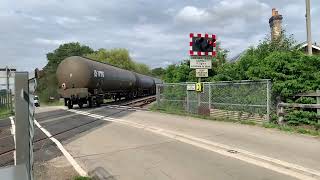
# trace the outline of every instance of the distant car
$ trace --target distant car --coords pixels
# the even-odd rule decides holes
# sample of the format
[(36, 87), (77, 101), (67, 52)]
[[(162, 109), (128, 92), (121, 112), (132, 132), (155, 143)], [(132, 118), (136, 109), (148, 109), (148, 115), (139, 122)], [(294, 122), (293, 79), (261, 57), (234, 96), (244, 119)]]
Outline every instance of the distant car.
[(40, 107), (40, 101), (38, 96), (36, 96), (38, 95), (34, 96), (34, 104), (36, 107)]

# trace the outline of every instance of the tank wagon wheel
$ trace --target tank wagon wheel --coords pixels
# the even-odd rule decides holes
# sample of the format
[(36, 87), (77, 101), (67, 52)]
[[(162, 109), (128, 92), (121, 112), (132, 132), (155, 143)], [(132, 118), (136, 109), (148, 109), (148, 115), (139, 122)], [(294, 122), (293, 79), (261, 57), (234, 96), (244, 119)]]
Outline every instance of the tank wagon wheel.
[(68, 100), (67, 106), (68, 104), (68, 109), (72, 109), (73, 107), (72, 101), (70, 100)]
[(92, 100), (93, 99), (89, 98), (87, 103), (89, 108), (92, 108), (93, 107)]
[(83, 108), (83, 103), (81, 102), (79, 102), (78, 105), (80, 109)]
[(100, 107), (101, 105), (98, 101), (96, 104), (97, 107)]
[(96, 107), (100, 107), (101, 105), (101, 104), (97, 98), (96, 100)]

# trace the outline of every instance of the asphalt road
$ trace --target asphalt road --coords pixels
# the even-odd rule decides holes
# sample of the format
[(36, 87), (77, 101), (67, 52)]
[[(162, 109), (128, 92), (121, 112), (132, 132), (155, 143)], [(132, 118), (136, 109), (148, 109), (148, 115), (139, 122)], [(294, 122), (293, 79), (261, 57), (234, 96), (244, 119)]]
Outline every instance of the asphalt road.
[[(56, 137), (81, 166), (88, 172), (98, 169), (111, 179), (129, 180), (134, 179), (144, 180), (157, 179), (179, 179), (183, 180), (200, 179), (221, 179), (225, 180), (242, 179), (250, 180), (263, 179), (287, 180), (292, 179), (320, 179), (320, 158), (318, 151), (320, 147), (320, 139), (311, 137), (285, 133), (268, 129), (231, 123), (209, 121), (192, 118), (145, 111), (130, 110), (118, 107), (105, 107), (94, 109), (75, 110), (71, 112), (58, 107), (38, 108), (36, 118), (40, 124)], [(50, 140), (44, 139), (45, 135), (36, 127), (35, 146), (35, 158), (37, 162), (43, 162), (61, 156), (61, 152), (53, 144)], [(5, 128), (6, 121), (0, 121), (0, 147), (0, 152), (11, 146), (10, 141), (1, 139), (11, 133)], [(0, 157), (0, 165), (4, 158)], [(8, 143), (4, 147), (2, 142)], [(13, 157), (9, 153), (8, 157)]]

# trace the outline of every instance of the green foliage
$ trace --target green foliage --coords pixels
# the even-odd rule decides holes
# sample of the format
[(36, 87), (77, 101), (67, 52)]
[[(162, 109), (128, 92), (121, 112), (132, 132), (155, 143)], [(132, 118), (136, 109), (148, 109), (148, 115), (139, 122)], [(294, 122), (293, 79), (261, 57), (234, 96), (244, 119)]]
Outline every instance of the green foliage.
[(163, 78), (165, 74), (165, 69), (160, 67), (159, 68), (155, 68), (151, 70), (151, 72), (152, 76), (160, 78)]
[(316, 115), (318, 115), (314, 112), (305, 111), (299, 110), (294, 110), (290, 112), (285, 116), (285, 120), (286, 119), (288, 125), (292, 125), (297, 126), (302, 124), (309, 125), (316, 125), (317, 123), (317, 119)]
[(311, 97), (300, 97), (299, 99), (295, 100), (295, 103), (306, 104), (316, 104), (316, 99)]
[(83, 45), (82, 45), (78, 42), (71, 42), (73, 43), (68, 43), (61, 45), (55, 50), (54, 51), (47, 54), (48, 64), (46, 65), (45, 70), (50, 71), (55, 71), (59, 63), (64, 59), (71, 56), (82, 56), (86, 54), (92, 53), (93, 51), (90, 47)]
[(175, 83), (179, 82), (196, 81), (195, 75), (192, 69), (189, 68), (189, 62), (190, 61), (186, 60), (178, 64), (169, 65), (166, 69), (166, 72), (164, 77), (164, 81), (168, 83)]
[(283, 36), (279, 39), (275, 41), (271, 41), (267, 38), (259, 44), (256, 48), (252, 47), (246, 52), (238, 62), (232, 63), (226, 63), (217, 68), (217, 74), (219, 74), (212, 79), (216, 80), (236, 80), (249, 79), (253, 80), (258, 79), (271, 79), (273, 83), (273, 94), (280, 96), (284, 100), (300, 92), (304, 92), (310, 90), (315, 90), (320, 87), (320, 57), (316, 56), (308, 56), (299, 51), (295, 45), (296, 43), (292, 36), (287, 37), (283, 32)]
[[(227, 52), (222, 50), (218, 54), (217, 61), (213, 59), (213, 70), (209, 71), (209, 78), (203, 81), (225, 81), (248, 80), (271, 79), (272, 83), (272, 102), (279, 101), (294, 103), (314, 104), (316, 99), (303, 97), (296, 100), (292, 97), (300, 92), (314, 91), (320, 88), (320, 56), (308, 56), (298, 49), (299, 46), (291, 34), (289, 37), (283, 30), (281, 37), (271, 42), (270, 37), (266, 37), (257, 47), (250, 47), (237, 62), (230, 63), (224, 61)], [(246, 97), (245, 93), (251, 93), (250, 88), (235, 89), (216, 91), (212, 94), (216, 102), (224, 101), (236, 103), (245, 103), (264, 104), (265, 99), (258, 97), (265, 97), (265, 95), (259, 93), (250, 95), (250, 99), (244, 99), (239, 97)], [(189, 61), (182, 61), (181, 63), (168, 66), (165, 73), (164, 78), (165, 82), (178, 82), (197, 81), (194, 71), (189, 68)], [(308, 125), (317, 126), (314, 112), (303, 111), (292, 111), (285, 118), (289, 125)], [(227, 94), (232, 98), (227, 100), (222, 98)], [(219, 108), (230, 110), (230, 107), (226, 107), (220, 106)], [(233, 109), (240, 111), (248, 111), (248, 109)], [(272, 118), (273, 122), (276, 118), (274, 115)], [(251, 91), (255, 93), (260, 91)]]
[(135, 68), (134, 70), (135, 72), (147, 75), (151, 75), (151, 71), (149, 67), (145, 64), (141, 63), (135, 63)]
[[(187, 82), (193, 82), (197, 81), (196, 75), (194, 69), (190, 69), (190, 61), (188, 60), (183, 60), (183, 61), (177, 64), (169, 65), (165, 70), (165, 74), (163, 77), (164, 81), (168, 83)], [(226, 63), (226, 60), (228, 51), (220, 48), (218, 48), (217, 56), (211, 59), (212, 61), (212, 65), (213, 69), (209, 70), (209, 77), (212, 77), (210, 78), (203, 78), (203, 81), (209, 81), (213, 79), (211, 78), (217, 74), (217, 73), (216, 69)], [(219, 41), (217, 46), (219, 47), (221, 43)]]
[(148, 75), (152, 74), (150, 68), (146, 65), (142, 63), (135, 63), (131, 58), (129, 54), (128, 50), (119, 48), (117, 49), (112, 49), (108, 50), (104, 49), (99, 49), (99, 50), (92, 53), (86, 55), (86, 57), (102, 62), (107, 63), (120, 68), (137, 72), (143, 74)]
[[(273, 42), (268, 37), (256, 47), (252, 47), (248, 49), (238, 62), (232, 63), (226, 63), (217, 68), (217, 75), (211, 79), (214, 80), (229, 80), (244, 80), (248, 79), (252, 80), (261, 79), (272, 79), (272, 90), (273, 96), (282, 101), (292, 103), (297, 103), (312, 104), (316, 101), (312, 98), (302, 97), (296, 100), (293, 99), (293, 96), (298, 93), (320, 89), (320, 56), (307, 56), (297, 49), (296, 42), (292, 36), (286, 36), (284, 31), (281, 37)], [(316, 125), (315, 113), (306, 111), (292, 111), (284, 118), (289, 125)]]
[(1, 107), (0, 110), (0, 121), (3, 117), (4, 118), (11, 116), (12, 114), (11, 110), (9, 108), (5, 108)]
[(131, 58), (130, 58), (128, 50), (124, 49), (114, 49), (108, 50), (104, 49), (100, 49), (97, 51), (86, 55), (86, 57), (102, 62), (107, 63), (108, 63), (117, 67), (128, 70), (133, 70), (135, 69), (135, 65)]

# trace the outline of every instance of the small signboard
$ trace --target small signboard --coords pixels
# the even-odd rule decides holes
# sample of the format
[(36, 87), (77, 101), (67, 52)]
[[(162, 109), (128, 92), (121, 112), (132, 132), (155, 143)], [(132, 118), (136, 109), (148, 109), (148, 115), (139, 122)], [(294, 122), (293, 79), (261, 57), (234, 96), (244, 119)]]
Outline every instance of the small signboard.
[(196, 85), (194, 84), (187, 84), (187, 90), (190, 91), (195, 91), (196, 89)]
[(202, 92), (202, 83), (197, 83), (196, 86), (196, 91), (198, 92)]
[(208, 77), (208, 69), (196, 69), (196, 77)]
[(211, 59), (190, 59), (190, 68), (193, 69), (212, 69), (212, 64)]

